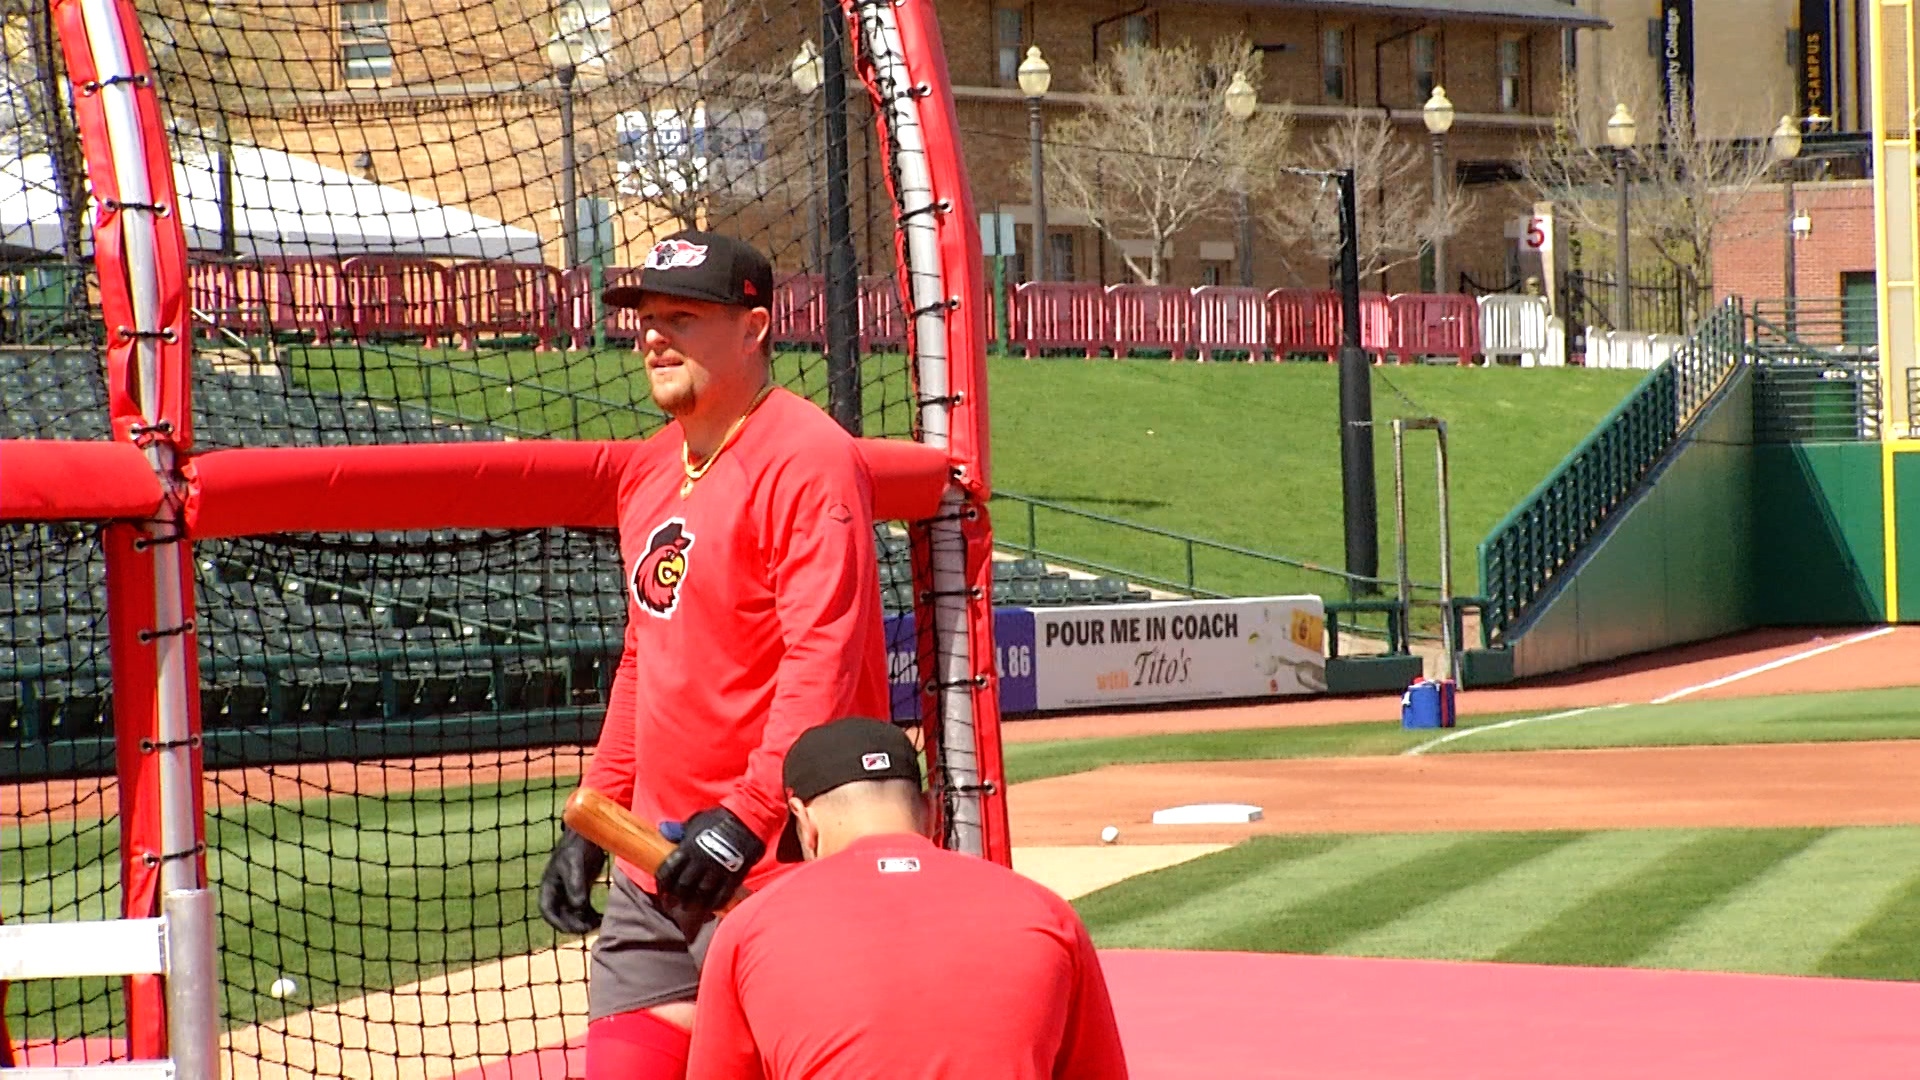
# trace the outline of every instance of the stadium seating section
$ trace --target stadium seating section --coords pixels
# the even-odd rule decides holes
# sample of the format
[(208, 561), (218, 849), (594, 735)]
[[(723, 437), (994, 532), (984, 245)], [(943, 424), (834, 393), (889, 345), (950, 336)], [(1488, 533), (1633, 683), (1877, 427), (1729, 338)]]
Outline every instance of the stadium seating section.
[[(553, 530), (526, 535), (467, 532), (223, 540), (196, 544), (203, 725), (210, 731), (282, 723), (336, 724), (604, 705), (620, 649), (626, 599), (615, 535)], [(12, 544), (14, 552), (59, 549), (69, 554), (61, 566), (10, 566), (0, 608), (0, 742), (41, 742), (103, 733), (109, 727), (105, 573), (96, 538), (70, 526), (40, 525), (40, 542)], [(391, 441), (393, 431), (428, 431), (436, 421), (408, 407), (284, 386), (277, 375), (241, 374), (196, 361), (196, 439), (202, 447), (341, 445)], [(0, 437), (99, 438), (106, 430), (105, 386), (93, 357), (39, 352), (0, 359)], [(1149, 595), (1113, 578), (1073, 578), (1036, 560), (1001, 561), (993, 592), (996, 605), (1031, 606), (1133, 602)], [(912, 583), (905, 537), (882, 526), (876, 539), (884, 606), (889, 615), (912, 609)], [(440, 424), (439, 437), (493, 440), (503, 436), (485, 427)]]

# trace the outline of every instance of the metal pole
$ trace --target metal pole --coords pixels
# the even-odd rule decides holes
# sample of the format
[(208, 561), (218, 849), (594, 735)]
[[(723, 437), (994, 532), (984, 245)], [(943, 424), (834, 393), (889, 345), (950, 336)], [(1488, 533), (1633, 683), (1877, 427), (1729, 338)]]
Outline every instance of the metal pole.
[[(1432, 196), (1435, 213), (1444, 205), (1446, 186), (1444, 149), (1445, 134), (1436, 133), (1431, 135), (1432, 153)], [(1432, 239), (1434, 291), (1442, 293), (1450, 291), (1446, 285), (1447, 243), (1445, 235), (1439, 234)]]
[(1254, 288), (1253, 251), (1253, 234), (1248, 192), (1243, 178), (1236, 193), (1238, 227), (1239, 285), (1244, 288)]
[(1435, 421), (1436, 439), (1440, 558), (1440, 598), (1442, 613), (1442, 639), (1444, 655), (1443, 678), (1451, 680), (1456, 678), (1458, 644), (1455, 633), (1451, 568), (1449, 486), (1449, 460), (1446, 424), (1444, 420)]
[(1786, 214), (1784, 241), (1784, 281), (1785, 321), (1789, 334), (1793, 333), (1795, 324), (1796, 277), (1797, 273), (1794, 224), (1795, 210), (1794, 170), (1792, 161), (1783, 162), (1784, 180), (1783, 186)]
[(815, 147), (816, 134), (815, 125), (811, 120), (803, 126), (803, 136), (808, 165), (807, 236), (807, 255), (809, 272), (817, 272), (823, 269), (823, 259), (820, 214), (820, 188), (819, 177), (820, 167)]
[(219, 1013), (220, 987), (217, 954), (218, 933), (214, 893), (207, 888), (171, 890), (163, 895), (162, 906), (166, 919), (167, 951), (166, 992), (167, 996), (168, 1052), (182, 1080), (219, 1080), (219, 1037), (222, 1026)]
[(571, 64), (558, 68), (557, 77), (561, 89), (560, 108), (562, 170), (560, 198), (563, 270), (571, 271), (578, 262), (577, 243), (575, 153), (574, 140), (574, 115), (572, 91), (576, 70)]
[[(1343, 341), (1339, 356), (1340, 413), (1339, 418), (1346, 567), (1347, 574), (1369, 579), (1378, 578), (1377, 513), (1371, 410), (1371, 361), (1362, 347), (1355, 171), (1346, 168), (1338, 174), (1340, 205), (1340, 274), (1343, 321)], [(1373, 594), (1378, 588), (1370, 581), (1348, 581), (1352, 595)]]
[(1396, 418), (1391, 421), (1393, 455), (1397, 597), (1403, 617), (1407, 614), (1412, 597), (1407, 538), (1405, 467), (1404, 469), (1404, 443), (1405, 419)]
[(861, 388), (859, 382), (859, 287), (849, 197), (849, 151), (844, 41), (848, 28), (838, 0), (822, 0), (822, 98), (825, 117), (826, 183), (828, 249), (827, 259), (828, 341), (827, 370), (830, 415), (849, 433), (860, 436), (862, 427)]
[(218, 188), (220, 239), (219, 251), (222, 257), (232, 259), (237, 253), (232, 146), (228, 120), (223, 104), (216, 113), (216, 136), (220, 157)]
[(1616, 290), (1614, 319), (1616, 331), (1631, 329), (1629, 206), (1628, 181), (1628, 158), (1626, 149), (1615, 149), (1615, 173), (1617, 196), (1617, 215)]
[(1047, 277), (1045, 253), (1046, 234), (1048, 229), (1044, 189), (1041, 101), (1031, 97), (1026, 100), (1029, 116), (1031, 189), (1034, 212), (1033, 235), (1033, 264), (1027, 277), (1031, 281), (1045, 281)]

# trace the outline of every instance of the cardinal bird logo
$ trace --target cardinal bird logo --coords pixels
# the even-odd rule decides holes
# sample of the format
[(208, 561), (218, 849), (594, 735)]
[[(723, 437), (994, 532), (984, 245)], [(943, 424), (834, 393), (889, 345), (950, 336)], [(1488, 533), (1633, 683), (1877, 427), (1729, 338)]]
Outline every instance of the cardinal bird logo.
[(688, 552), (695, 539), (685, 528), (684, 520), (675, 518), (661, 525), (650, 537), (647, 552), (636, 562), (630, 580), (630, 590), (635, 603), (649, 614), (662, 619), (670, 619), (678, 603), (681, 588), (688, 570)]

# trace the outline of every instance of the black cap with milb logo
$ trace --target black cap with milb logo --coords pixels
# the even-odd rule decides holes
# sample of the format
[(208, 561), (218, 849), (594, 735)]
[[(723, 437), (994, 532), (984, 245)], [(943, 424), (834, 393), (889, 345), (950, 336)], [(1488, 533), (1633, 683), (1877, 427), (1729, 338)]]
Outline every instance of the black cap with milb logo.
[[(791, 746), (784, 761), (783, 782), (787, 794), (806, 803), (838, 787), (859, 781), (906, 780), (919, 787), (922, 779), (916, 749), (902, 729), (881, 721), (857, 717), (838, 720), (805, 731)], [(790, 816), (779, 842), (777, 855), (780, 862), (797, 862), (803, 859), (794, 820)]]
[(654, 244), (643, 262), (637, 284), (624, 284), (604, 289), (601, 300), (610, 307), (637, 308), (649, 293), (744, 307), (772, 307), (773, 272), (769, 261), (751, 245), (729, 236), (686, 229)]

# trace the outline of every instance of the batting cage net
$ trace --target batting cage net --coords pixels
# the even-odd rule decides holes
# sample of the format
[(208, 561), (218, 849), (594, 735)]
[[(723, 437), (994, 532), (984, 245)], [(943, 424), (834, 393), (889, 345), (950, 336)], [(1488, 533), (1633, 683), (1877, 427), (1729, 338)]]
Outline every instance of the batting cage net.
[[(774, 261), (775, 376), (857, 433), (876, 476), (876, 556), (888, 619), (895, 719), (922, 734), (947, 845), (1006, 861), (992, 665), (980, 262), (932, 3), (817, 0), (349, 0), (29, 0), (1, 5), (8, 63), (0, 91), (0, 431), (7, 460), (0, 503), (0, 921), (11, 925), (152, 917), (176, 894), (210, 891), (217, 909), (217, 978), (209, 995), (220, 1069), (233, 1076), (577, 1075), (585, 1014), (585, 946), (550, 929), (535, 909), (538, 879), (606, 708), (629, 605), (607, 480), (628, 449), (666, 423), (649, 398), (632, 314), (600, 303), (670, 233), (691, 226), (746, 238)], [(169, 1056), (186, 1061), (178, 986), (140, 973), (5, 983), (0, 1064), (65, 1065)]]

